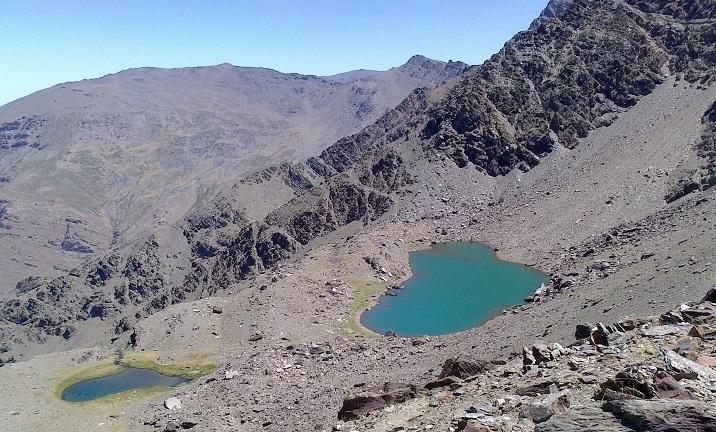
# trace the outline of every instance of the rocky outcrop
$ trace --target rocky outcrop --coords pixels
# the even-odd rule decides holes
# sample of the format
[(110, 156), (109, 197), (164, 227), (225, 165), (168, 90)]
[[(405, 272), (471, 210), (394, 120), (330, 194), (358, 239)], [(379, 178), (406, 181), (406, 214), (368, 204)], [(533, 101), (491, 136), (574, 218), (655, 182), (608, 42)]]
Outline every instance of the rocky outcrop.
[(352, 222), (361, 221), (367, 222), (380, 216), (392, 205), (392, 200), (385, 194), (365, 187), (352, 181), (344, 176), (338, 176), (323, 185), (308, 192), (299, 198), (293, 200), (285, 206), (269, 215), (266, 221), (268, 224), (284, 228), (288, 234), (299, 243), (304, 245), (314, 238), (348, 224)]
[(414, 55), (404, 64), (398, 67), (397, 70), (414, 78), (439, 84), (446, 80), (459, 76), (468, 68), (468, 64), (458, 61), (439, 62), (420, 55)]
[(691, 175), (676, 179), (670, 190), (665, 197), (666, 202), (670, 203), (696, 191), (705, 191), (716, 185), (716, 100), (702, 117), (702, 128), (700, 140), (696, 145), (696, 149), (703, 162), (699, 170)]
[(2, 314), (8, 321), (25, 327), (29, 332), (47, 336), (59, 336), (69, 340), (75, 333), (80, 322), (95, 318), (112, 321), (115, 332), (120, 333), (131, 329), (131, 324), (139, 317), (163, 308), (178, 299), (165, 282), (159, 244), (153, 236), (138, 249), (124, 259), (114, 254), (75, 270), (72, 274), (29, 285), (23, 283), (24, 291), (13, 300), (8, 301), (3, 305)]
[[(487, 63), (467, 71), (445, 100), (430, 109), (430, 119), (422, 133), (431, 147), (447, 155), (460, 167), (472, 165), (494, 176), (505, 174), (515, 167), (526, 170), (535, 165), (558, 144), (571, 149), (592, 129), (609, 124), (616, 114), (632, 106), (664, 80), (663, 69), (667, 64), (673, 73), (682, 73), (690, 80), (709, 79), (716, 63), (713, 46), (712, 8), (705, 6), (684, 11), (651, 2), (632, 2), (637, 8), (626, 7), (618, 1), (552, 1), (544, 15), (533, 24), (529, 31), (519, 34)], [(674, 23), (671, 15), (687, 15), (694, 22)], [(665, 15), (643, 14), (656, 10)]]
[(323, 178), (319, 176), (305, 164), (284, 163), (278, 166), (270, 167), (257, 173), (251, 175), (239, 181), (240, 183), (249, 184), (261, 184), (275, 178), (279, 178), (285, 184), (297, 192), (301, 192), (309, 189), (317, 185)]
[(3, 153), (14, 151), (26, 147), (34, 149), (41, 149), (45, 147), (41, 142), (37, 141), (37, 130), (45, 124), (46, 120), (39, 116), (31, 116), (29, 117), (23, 117), (17, 120), (0, 124), (0, 157)]
[(596, 407), (582, 406), (570, 408), (564, 415), (554, 416), (547, 421), (536, 425), (534, 429), (535, 432), (575, 432), (579, 431), (600, 432), (632, 432), (633, 430), (621, 424), (622, 423), (609, 413), (607, 413)]
[(449, 377), (454, 377), (464, 379), (480, 374), (495, 368), (495, 364), (489, 361), (471, 358), (470, 356), (458, 356), (460, 357), (450, 358), (443, 363), (442, 370), (438, 378), (443, 379)]
[(352, 395), (344, 399), (343, 405), (338, 413), (338, 418), (344, 420), (352, 420), (374, 411), (380, 410), (388, 406), (403, 402), (416, 397), (417, 393), (415, 386), (409, 384), (391, 383), (386, 383), (382, 386), (374, 387), (363, 392)]
[(707, 190), (716, 184), (716, 102), (714, 102), (704, 115), (702, 119), (703, 129), (701, 137), (701, 141), (698, 147), (699, 154), (705, 161), (702, 171), (699, 186), (700, 190)]
[(86, 280), (88, 284), (99, 287), (104, 286), (108, 280), (117, 275), (119, 269), (120, 257), (116, 254), (112, 254), (105, 258), (98, 260), (96, 265), (90, 271), (87, 276)]
[(389, 111), (376, 122), (358, 133), (340, 140), (325, 150), (317, 157), (308, 159), (306, 163), (320, 176), (329, 177), (346, 171), (359, 161), (369, 155), (371, 151), (391, 144), (414, 135), (413, 127), (419, 123), (423, 112), (429, 107), (428, 94), (426, 89), (417, 89), (395, 108)]
[(212, 281), (222, 287), (243, 279), (248, 275), (256, 271), (260, 271), (270, 267), (288, 256), (296, 250), (296, 242), (284, 232), (272, 229), (265, 225), (250, 224), (241, 229), (238, 235), (227, 244), (225, 248), (218, 253), (211, 271)]
[(604, 403), (603, 410), (610, 412), (626, 426), (636, 431), (662, 432), (687, 431), (716, 431), (716, 407), (712, 404), (701, 401), (653, 400), (620, 400)]

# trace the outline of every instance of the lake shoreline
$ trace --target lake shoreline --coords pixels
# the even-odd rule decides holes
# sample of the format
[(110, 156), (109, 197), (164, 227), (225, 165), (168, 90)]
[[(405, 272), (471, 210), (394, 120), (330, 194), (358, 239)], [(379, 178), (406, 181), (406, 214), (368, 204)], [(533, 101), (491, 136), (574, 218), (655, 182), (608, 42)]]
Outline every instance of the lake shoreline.
[[(355, 316), (356, 324), (370, 334), (375, 335), (393, 332), (402, 337), (440, 336), (460, 333), (482, 325), (494, 318), (507, 308), (523, 304), (525, 298), (549, 280), (549, 274), (529, 265), (504, 259), (505, 254), (484, 243), (475, 241), (448, 241), (431, 244), (409, 251), (410, 272), (400, 283), (408, 283), (413, 277), (416, 265), (436, 265), (427, 263), (435, 261), (438, 265), (432, 276), (424, 276), (425, 280), (418, 282), (416, 288), (425, 291), (418, 295), (412, 293), (411, 298), (404, 297), (405, 293), (401, 290), (394, 296), (386, 297), (385, 292), (373, 299), (370, 305), (364, 308)], [(437, 314), (435, 323), (437, 327), (444, 326), (445, 330), (430, 330), (430, 320), (426, 321), (425, 306), (426, 301), (433, 305), (429, 310)], [(374, 308), (382, 302), (393, 310), (389, 312), (376, 312), (383, 315), (373, 315), (375, 322), (372, 326), (364, 320), (367, 313), (376, 313)], [(438, 295), (431, 291), (451, 277), (457, 278), (454, 282), (447, 282), (454, 290)], [(436, 255), (422, 257), (423, 264), (415, 264), (412, 252), (435, 249)], [(446, 300), (445, 294), (473, 296), (458, 300), (452, 305), (439, 303)], [(407, 312), (416, 307), (423, 312), (411, 312), (408, 316), (423, 316), (422, 320), (406, 319), (401, 321), (398, 314)], [(487, 297), (485, 293), (465, 292), (464, 285), (491, 290)], [(475, 266), (465, 271), (465, 260), (475, 260)], [(505, 287), (505, 284), (521, 286), (518, 291), (515, 287), (494, 291), (494, 287)], [(457, 304), (464, 310), (455, 312), (451, 309)], [(408, 330), (407, 327), (416, 326), (421, 330)], [(487, 260), (491, 261), (488, 266), (479, 266)], [(428, 283), (429, 289), (422, 285)], [(475, 321), (476, 314), (481, 317)], [(491, 305), (489, 299), (496, 304)]]

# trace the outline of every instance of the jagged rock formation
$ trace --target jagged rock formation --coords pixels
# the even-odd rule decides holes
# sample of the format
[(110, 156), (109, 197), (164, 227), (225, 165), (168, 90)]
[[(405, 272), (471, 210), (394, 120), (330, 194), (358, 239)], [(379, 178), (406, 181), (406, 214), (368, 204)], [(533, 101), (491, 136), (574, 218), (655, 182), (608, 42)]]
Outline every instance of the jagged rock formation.
[[(471, 164), (493, 176), (503, 174), (515, 167), (526, 170), (535, 165), (558, 144), (571, 149), (593, 128), (609, 125), (614, 114), (629, 108), (642, 96), (649, 93), (664, 80), (663, 72), (668, 63), (670, 74), (683, 74), (688, 81), (710, 82), (713, 72), (713, 27), (696, 19), (713, 19), (713, 9), (695, 8), (686, 15), (696, 21), (677, 26), (667, 18), (671, 13), (679, 17), (681, 11), (663, 7), (664, 16), (642, 14), (619, 2), (600, 1), (596, 2), (570, 1), (567, 6), (559, 2), (550, 5), (545, 16), (534, 23), (529, 31), (519, 34), (486, 64), (468, 72), (441, 103), (431, 109), (431, 118), (422, 133), (430, 146), (452, 158), (460, 166)], [(633, 2), (645, 11), (654, 12), (648, 2)]]

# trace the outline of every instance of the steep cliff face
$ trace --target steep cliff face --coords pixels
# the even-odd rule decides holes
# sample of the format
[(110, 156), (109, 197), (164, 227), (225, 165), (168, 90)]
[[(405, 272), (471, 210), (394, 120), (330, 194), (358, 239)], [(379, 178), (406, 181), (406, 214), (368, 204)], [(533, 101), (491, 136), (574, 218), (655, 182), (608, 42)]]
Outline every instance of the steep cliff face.
[[(590, 131), (607, 125), (672, 75), (701, 87), (714, 80), (714, 8), (710, 2), (691, 2), (596, 0), (553, 1), (530, 29), (515, 36), (502, 50), (482, 65), (470, 68), (462, 77), (435, 90), (417, 89), (399, 105), (358, 133), (342, 139), (307, 161), (280, 165), (244, 179), (238, 186), (269, 194), (282, 190), (281, 206), (266, 205), (261, 217), (246, 216), (246, 204), (228, 193), (192, 211), (176, 225), (185, 253), (173, 254), (173, 246), (156, 237), (138, 247), (75, 269), (70, 275), (39, 283), (23, 283), (27, 288), (3, 308), (4, 317), (16, 326), (46, 335), (73, 335), (69, 328), (96, 317), (111, 323), (118, 333), (130, 328), (134, 321), (169, 304), (216, 293), (274, 265), (301, 250), (309, 241), (351, 223), (368, 224), (386, 214), (411, 182), (424, 176), (414, 161), (428, 162), (437, 152), (463, 169), (477, 169), (497, 178), (516, 168), (527, 172), (559, 146), (573, 150)], [(704, 137), (700, 148), (711, 177), (705, 177), (704, 186), (713, 180), (713, 143), (714, 107), (704, 115)]]
[(714, 103), (704, 115), (702, 119), (703, 127), (701, 139), (698, 148), (700, 155), (705, 159), (700, 185), (701, 190), (705, 190), (716, 185), (716, 100)]
[(669, 74), (679, 74), (691, 82), (706, 83), (713, 79), (714, 57), (714, 27), (712, 21), (714, 8), (706, 3), (678, 8), (666, 2), (633, 2), (640, 10), (618, 1), (576, 1), (552, 2), (544, 15), (533, 24), (529, 31), (518, 34), (503, 50), (483, 65), (467, 72), (444, 100), (431, 109), (431, 118), (423, 131), (428, 145), (449, 156), (460, 166), (471, 164), (493, 176), (505, 174), (516, 167), (524, 171), (535, 165), (558, 144), (571, 149), (592, 129), (610, 124), (616, 114), (634, 105), (638, 99), (651, 92)]

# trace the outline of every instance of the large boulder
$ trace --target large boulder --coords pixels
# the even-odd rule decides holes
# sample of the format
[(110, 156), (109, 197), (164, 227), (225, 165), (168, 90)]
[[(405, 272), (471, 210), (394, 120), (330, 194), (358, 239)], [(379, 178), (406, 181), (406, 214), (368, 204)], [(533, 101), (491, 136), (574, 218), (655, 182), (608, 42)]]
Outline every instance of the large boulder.
[(603, 411), (596, 407), (584, 406), (574, 406), (565, 413), (560, 415), (555, 415), (545, 422), (536, 425), (534, 431), (537, 432), (574, 432), (578, 431), (601, 432), (633, 432), (632, 430), (624, 426), (609, 413)]
[(695, 325), (690, 328), (688, 335), (694, 337), (696, 337), (705, 341), (716, 341), (716, 326), (710, 325)]
[(170, 397), (164, 401), (164, 407), (169, 410), (176, 410), (181, 408), (182, 406), (180, 399), (177, 397)]
[(617, 373), (615, 377), (607, 379), (604, 383), (600, 384), (600, 389), (596, 395), (597, 399), (607, 400), (637, 398), (644, 399), (650, 399), (657, 396), (657, 392), (654, 386), (654, 382), (657, 371), (656, 367), (645, 365), (634, 365), (626, 368)]
[(575, 339), (580, 340), (590, 338), (592, 331), (596, 330), (596, 326), (588, 323), (580, 324), (576, 325), (575, 332)]
[(709, 368), (686, 358), (671, 350), (664, 350), (664, 360), (669, 371), (678, 379), (695, 379), (699, 378), (708, 381), (716, 381), (716, 370)]
[(706, 294), (702, 300), (702, 302), (709, 302), (716, 303), (716, 287), (712, 287)]
[(705, 402), (692, 400), (642, 400), (635, 399), (631, 400), (625, 400), (605, 402), (602, 407), (604, 411), (610, 412), (626, 426), (638, 432), (705, 432), (716, 431), (716, 406)]
[(541, 423), (546, 421), (556, 414), (564, 413), (571, 404), (571, 396), (569, 390), (550, 394), (538, 401), (534, 402), (527, 402), (522, 404), (519, 414), (519, 418), (526, 418), (535, 423)]
[(523, 346), (523, 364), (525, 367), (533, 365), (537, 365), (555, 360), (567, 352), (559, 343), (553, 343), (547, 344), (540, 342), (536, 342), (531, 347)]
[(716, 303), (705, 302), (695, 307), (683, 310), (681, 313), (685, 321), (695, 325), (700, 324), (716, 324)]
[(494, 368), (496, 365), (490, 361), (472, 358), (467, 356), (459, 356), (454, 358), (448, 358), (443, 364), (439, 379), (450, 377), (457, 377), (463, 379), (486, 372)]
[(447, 377), (438, 379), (427, 383), (425, 386), (426, 389), (431, 390), (444, 387), (450, 387), (452, 388), (461, 386), (463, 380), (457, 377), (453, 376), (449, 376)]
[(342, 420), (353, 420), (370, 412), (380, 410), (388, 406), (403, 402), (416, 397), (417, 393), (416, 387), (410, 384), (396, 383), (385, 383), (384, 385), (371, 388), (363, 392), (351, 395), (345, 398), (342, 406), (338, 414), (338, 418)]
[(690, 392), (683, 387), (673, 376), (664, 371), (660, 370), (655, 374), (653, 386), (659, 398), (664, 399), (692, 399), (693, 397)]

